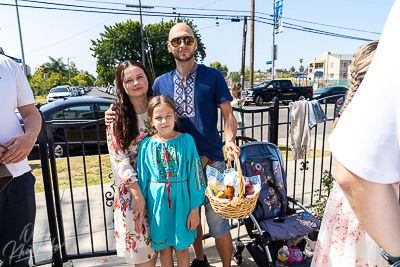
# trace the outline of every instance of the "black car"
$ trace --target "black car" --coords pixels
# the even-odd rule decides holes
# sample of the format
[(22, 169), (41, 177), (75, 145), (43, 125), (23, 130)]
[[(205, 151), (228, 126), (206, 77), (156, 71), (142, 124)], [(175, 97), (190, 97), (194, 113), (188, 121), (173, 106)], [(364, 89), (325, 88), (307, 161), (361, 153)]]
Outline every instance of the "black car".
[[(73, 124), (79, 122), (88, 122), (103, 118), (105, 113), (105, 112), (114, 101), (111, 99), (97, 97), (83, 96), (78, 98), (70, 98), (63, 100), (58, 100), (41, 106), (40, 109), (44, 115), (45, 121), (52, 121), (53, 124), (60, 123), (69, 123)], [(76, 127), (67, 129), (67, 141), (65, 138), (64, 129), (55, 127), (53, 130), (53, 137), (55, 144), (55, 153), (57, 157), (62, 157), (66, 155), (66, 147), (65, 142), (81, 142), (80, 132), (80, 128)], [(84, 142), (97, 141), (97, 137), (96, 126), (91, 126), (83, 129), (83, 136)], [(99, 125), (99, 135), (100, 141), (106, 141), (106, 127), (103, 123)], [(97, 144), (85, 144), (85, 152), (92, 150), (97, 151)], [(72, 144), (68, 146), (71, 152), (81, 152), (79, 151), (75, 151), (82, 147), (78, 144)], [(35, 146), (31, 153), (29, 158), (37, 158), (38, 154), (38, 148), (35, 144)], [(101, 150), (106, 152), (107, 148), (106, 144), (102, 144)], [(22, 124), (24, 123), (18, 113), (19, 118)]]
[(270, 102), (274, 97), (278, 97), (281, 102), (288, 103), (291, 101), (302, 100), (308, 99), (312, 97), (313, 90), (311, 86), (299, 87), (294, 87), (290, 80), (273, 80), (271, 81), (266, 81), (256, 85), (251, 89), (244, 89), (241, 93), (242, 97), (245, 101), (243, 106), (247, 106), (249, 103), (254, 102), (258, 106), (262, 106), (264, 102)]
[(320, 101), (325, 103), (325, 100), (328, 100), (328, 103), (336, 103), (337, 99), (341, 97), (341, 95), (346, 94), (348, 90), (348, 88), (340, 86), (336, 86), (332, 87), (326, 87), (320, 88), (313, 93), (313, 99), (319, 99), (332, 96), (336, 96), (337, 94), (337, 97), (333, 97)]

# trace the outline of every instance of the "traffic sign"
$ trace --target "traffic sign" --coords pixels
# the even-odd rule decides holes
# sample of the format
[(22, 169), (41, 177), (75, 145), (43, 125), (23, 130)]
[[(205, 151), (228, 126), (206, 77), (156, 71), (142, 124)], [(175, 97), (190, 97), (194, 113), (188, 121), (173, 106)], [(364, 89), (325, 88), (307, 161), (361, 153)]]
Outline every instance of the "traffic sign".
[(267, 61), (266, 63), (267, 65), (272, 64), (272, 61)]
[(21, 64), (22, 62), (22, 60), (21, 59), (13, 58), (13, 60), (17, 63)]

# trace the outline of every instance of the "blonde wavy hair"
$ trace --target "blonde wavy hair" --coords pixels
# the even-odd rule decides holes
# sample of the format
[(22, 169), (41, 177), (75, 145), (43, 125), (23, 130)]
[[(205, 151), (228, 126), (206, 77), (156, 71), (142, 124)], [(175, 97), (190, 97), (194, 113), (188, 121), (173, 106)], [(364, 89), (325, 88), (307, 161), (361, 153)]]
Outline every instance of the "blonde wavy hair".
[(334, 130), (341, 115), (353, 98), (365, 76), (369, 68), (376, 51), (379, 41), (372, 41), (363, 45), (357, 50), (352, 59), (351, 72), (352, 81), (351, 82), (351, 87), (347, 94), (345, 102), (342, 108), (339, 113), (339, 117), (336, 118), (333, 124), (332, 131)]

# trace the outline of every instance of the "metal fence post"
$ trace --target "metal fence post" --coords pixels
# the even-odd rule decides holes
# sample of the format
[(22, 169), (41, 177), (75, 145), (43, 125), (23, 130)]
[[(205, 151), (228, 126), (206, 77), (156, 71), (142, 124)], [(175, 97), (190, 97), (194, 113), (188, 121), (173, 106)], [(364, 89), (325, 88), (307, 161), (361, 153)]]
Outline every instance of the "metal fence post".
[(279, 99), (280, 98), (276, 97), (274, 98), (273, 98), (270, 106), (271, 108), (269, 112), (270, 125), (269, 138), (269, 142), (274, 143), (272, 144), (278, 145), (278, 134), (279, 114)]
[(58, 229), (54, 204), (51, 179), (49, 162), (48, 153), (48, 145), (46, 131), (45, 120), (41, 112), (42, 118), (42, 126), (38, 138), (40, 158), (41, 158), (42, 174), (43, 178), (44, 190), (46, 203), (50, 234), (52, 250), (52, 266), (57, 267), (62, 267), (62, 262), (60, 250), (61, 245), (59, 241)]

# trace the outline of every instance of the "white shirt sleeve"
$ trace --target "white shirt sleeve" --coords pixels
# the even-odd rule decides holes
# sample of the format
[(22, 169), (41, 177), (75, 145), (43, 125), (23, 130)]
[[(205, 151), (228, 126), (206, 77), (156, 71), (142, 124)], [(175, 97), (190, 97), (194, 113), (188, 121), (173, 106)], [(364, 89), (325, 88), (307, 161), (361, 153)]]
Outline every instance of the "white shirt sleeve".
[(32, 90), (24, 73), (19, 65), (13, 62), (11, 62), (15, 64), (11, 64), (12, 72), (15, 77), (17, 93), (17, 107), (18, 107), (24, 106), (30, 104), (34, 104), (35, 102)]
[(333, 154), (339, 162), (351, 172), (364, 179), (375, 183), (388, 184), (400, 181), (400, 84), (397, 78), (400, 71), (400, 36), (397, 29), (400, 24), (400, 1), (397, 0), (394, 5), (388, 18), (378, 47), (368, 72), (353, 99), (343, 113), (335, 129), (329, 139), (329, 144)]

